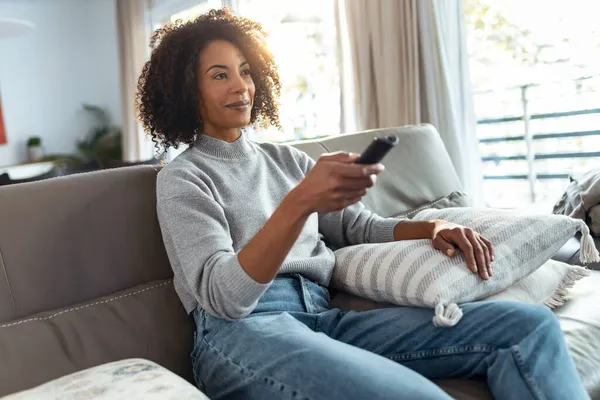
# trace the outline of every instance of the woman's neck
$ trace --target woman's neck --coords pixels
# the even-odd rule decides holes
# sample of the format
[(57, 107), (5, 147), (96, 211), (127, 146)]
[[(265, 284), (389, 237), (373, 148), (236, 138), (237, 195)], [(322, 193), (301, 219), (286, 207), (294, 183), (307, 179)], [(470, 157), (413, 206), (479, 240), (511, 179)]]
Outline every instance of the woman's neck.
[(256, 152), (252, 142), (245, 137), (245, 133), (241, 132), (237, 140), (231, 141), (229, 142), (222, 138), (206, 134), (198, 134), (194, 142), (193, 147), (198, 151), (206, 155), (222, 159), (233, 160), (241, 160), (249, 158)]
[(236, 141), (240, 137), (241, 133), (241, 128), (217, 128), (213, 126), (209, 126), (205, 125), (203, 133), (208, 136), (230, 143)]

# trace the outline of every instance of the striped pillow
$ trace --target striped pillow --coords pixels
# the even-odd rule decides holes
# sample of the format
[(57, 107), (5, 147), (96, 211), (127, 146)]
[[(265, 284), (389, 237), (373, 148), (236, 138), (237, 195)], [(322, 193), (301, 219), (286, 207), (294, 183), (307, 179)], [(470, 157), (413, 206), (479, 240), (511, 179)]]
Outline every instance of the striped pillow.
[(433, 248), (430, 240), (420, 240), (351, 246), (335, 251), (336, 261), (331, 282), (332, 287), (372, 300), (400, 305), (435, 308), (434, 324), (441, 326), (454, 326), (463, 314), (458, 304), (482, 299), (505, 289), (527, 276), (549, 260), (564, 243), (578, 231), (582, 233), (581, 261), (586, 264), (600, 259), (588, 229), (583, 221), (560, 215), (530, 215), (492, 209), (451, 208), (440, 210), (425, 210), (417, 214), (412, 220), (427, 220), (440, 219), (472, 228), (492, 242), (495, 248), (494, 276), (486, 282), (467, 269), (464, 257), (460, 254), (452, 258)]

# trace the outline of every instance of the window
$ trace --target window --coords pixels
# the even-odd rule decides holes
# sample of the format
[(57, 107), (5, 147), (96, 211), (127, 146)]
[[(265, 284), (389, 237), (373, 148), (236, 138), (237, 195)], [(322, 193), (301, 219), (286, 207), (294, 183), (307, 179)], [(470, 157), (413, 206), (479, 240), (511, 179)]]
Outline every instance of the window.
[(579, 0), (567, 2), (540, 0), (466, 0), (466, 17), (475, 109), (478, 122), (477, 130), (484, 169), (484, 189), (487, 205), (494, 207), (519, 207), (531, 205), (548, 210), (558, 200), (568, 184), (568, 176), (600, 166), (600, 63), (600, 29), (594, 20), (599, 8), (597, 0)]
[(160, 27), (160, 26), (170, 22), (174, 22), (179, 19), (184, 21), (188, 21), (214, 8), (219, 8), (223, 7), (223, 0), (155, 0), (150, 9), (150, 18), (152, 25), (152, 32)]
[(191, 20), (202, 14), (207, 12), (212, 9), (221, 7), (221, 0), (208, 0), (196, 5), (171, 15), (170, 20), (172, 23), (179, 19), (186, 21)]
[(153, 31), (157, 29), (162, 25), (180, 19), (184, 21), (193, 19), (199, 15), (208, 11), (214, 8), (220, 8), (224, 5), (222, 0), (154, 0), (150, 8), (150, 17)]
[(269, 36), (267, 40), (277, 62), (282, 83), (282, 92), (280, 104), (280, 116), (283, 132), (273, 129), (252, 133), (256, 140), (281, 142), (340, 134), (340, 93), (339, 72), (337, 60), (336, 33), (334, 17), (334, 5), (332, 0), (279, 1), (267, 0), (237, 0), (237, 13), (260, 22)]

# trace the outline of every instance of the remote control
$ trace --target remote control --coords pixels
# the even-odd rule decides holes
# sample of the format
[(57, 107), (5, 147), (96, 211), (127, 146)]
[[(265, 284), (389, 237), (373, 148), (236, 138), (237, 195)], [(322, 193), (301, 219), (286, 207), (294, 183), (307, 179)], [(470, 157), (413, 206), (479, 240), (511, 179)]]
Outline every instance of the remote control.
[(375, 138), (361, 155), (355, 163), (362, 164), (375, 164), (379, 163), (392, 148), (397, 144), (398, 140), (397, 136), (386, 136), (388, 137)]

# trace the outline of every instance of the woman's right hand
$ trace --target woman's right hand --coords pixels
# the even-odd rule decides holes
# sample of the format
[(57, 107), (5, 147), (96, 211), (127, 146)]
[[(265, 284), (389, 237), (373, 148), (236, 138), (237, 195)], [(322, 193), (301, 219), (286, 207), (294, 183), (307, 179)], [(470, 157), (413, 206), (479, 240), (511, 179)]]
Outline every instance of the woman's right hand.
[(307, 214), (315, 212), (324, 213), (338, 211), (359, 201), (366, 194), (366, 190), (374, 185), (376, 176), (384, 170), (383, 164), (369, 165), (354, 164), (360, 155), (343, 152), (338, 152), (321, 155), (314, 167), (310, 170), (306, 176), (294, 190), (290, 193), (301, 206)]

